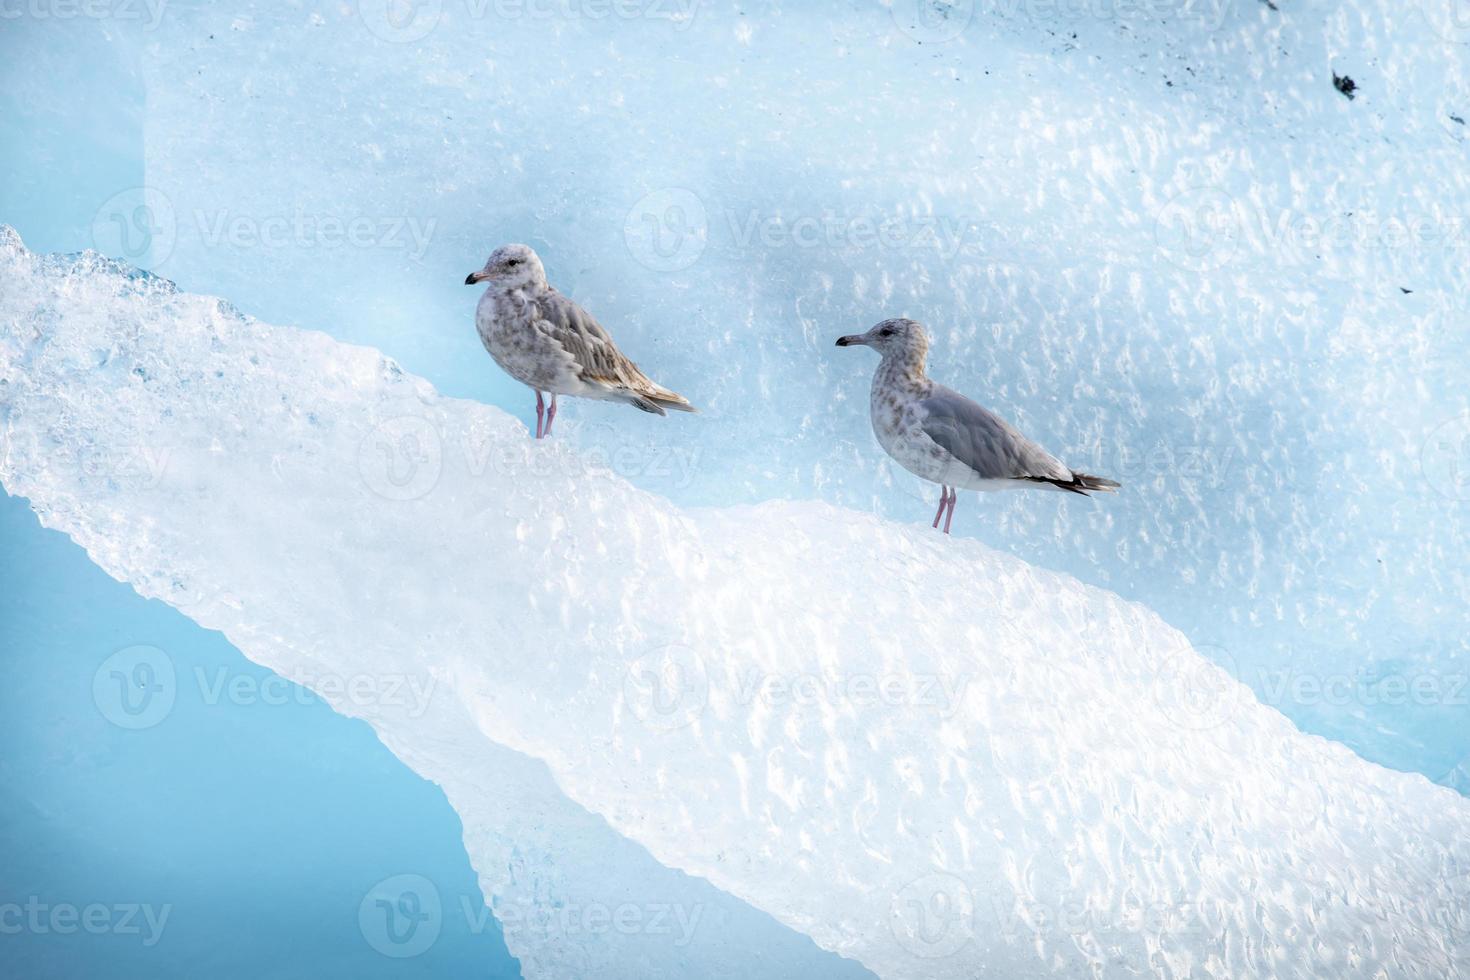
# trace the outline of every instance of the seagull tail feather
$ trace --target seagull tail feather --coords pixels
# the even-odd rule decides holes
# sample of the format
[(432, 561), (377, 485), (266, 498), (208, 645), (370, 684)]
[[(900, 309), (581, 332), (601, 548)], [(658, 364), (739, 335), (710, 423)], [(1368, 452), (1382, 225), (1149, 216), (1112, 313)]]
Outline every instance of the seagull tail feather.
[(646, 398), (661, 407), (685, 412), (698, 413), (697, 409), (689, 403), (687, 399), (673, 391), (656, 385), (655, 390), (645, 393)]
[(1110, 479), (1073, 471), (1071, 483), (1058, 483), (1062, 488), (1087, 495), (1086, 491), (1109, 492), (1114, 492), (1121, 486), (1118, 482)]
[(628, 399), (628, 403), (645, 412), (662, 416), (667, 414), (663, 407), (655, 401), (649, 398), (641, 396), (633, 396)]
[(1070, 481), (1040, 477), (1030, 477), (1024, 478), (1034, 482), (1046, 484), (1056, 489), (1075, 493), (1085, 496), (1090, 496), (1089, 491), (1113, 493), (1120, 487), (1119, 483), (1110, 479), (1073, 471)]

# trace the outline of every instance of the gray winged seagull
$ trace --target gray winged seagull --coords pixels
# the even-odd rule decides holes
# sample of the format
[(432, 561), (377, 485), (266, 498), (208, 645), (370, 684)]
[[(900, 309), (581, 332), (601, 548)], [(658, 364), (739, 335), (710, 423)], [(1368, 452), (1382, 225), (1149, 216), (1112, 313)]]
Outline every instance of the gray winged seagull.
[(1120, 485), (1115, 481), (1074, 471), (990, 411), (961, 394), (928, 379), (925, 368), (929, 342), (924, 326), (910, 319), (896, 318), (882, 321), (863, 334), (844, 336), (836, 341), (837, 346), (870, 346), (883, 357), (872, 381), (870, 411), (874, 433), (884, 450), (911, 473), (942, 486), (940, 505), (932, 524), (936, 528), (944, 517), (944, 533), (948, 535), (959, 488), (986, 491), (1032, 487), (1088, 495), (1088, 491), (1113, 491)]
[[(508, 244), (494, 250), (482, 269), (467, 276), (464, 284), (490, 283), (476, 306), (476, 326), (485, 349), (508, 375), (536, 390), (537, 440), (549, 435), (557, 410), (558, 394), (627, 403), (652, 414), (667, 415), (666, 409), (693, 412), (697, 410), (682, 396), (652, 381), (616, 346), (608, 332), (586, 311), (548, 284), (543, 266), (535, 251), (523, 244)], [(543, 391), (552, 394), (548, 412), (543, 397)]]

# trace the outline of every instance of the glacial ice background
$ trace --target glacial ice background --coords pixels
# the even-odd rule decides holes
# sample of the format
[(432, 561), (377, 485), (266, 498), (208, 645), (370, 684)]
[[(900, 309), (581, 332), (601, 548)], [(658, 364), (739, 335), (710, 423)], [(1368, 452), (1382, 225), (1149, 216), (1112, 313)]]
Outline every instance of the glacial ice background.
[[(1180, 16), (1032, 18), (984, 4), (953, 39), (954, 21), (869, 5), (740, 7), (701, 3), (691, 20), (475, 17), (475, 7), (443, 3), (435, 30), (399, 44), (377, 38), (350, 7), (259, 7), (247, 14), (173, 8), (142, 49), (146, 185), (170, 205), (174, 234), (154, 241), (160, 271), (185, 287), (225, 296), (267, 321), (307, 323), (386, 351), (445, 390), (527, 413), (526, 392), (486, 367), (466, 319), (474, 297), (459, 283), (494, 243), (527, 240), (544, 255), (555, 281), (612, 326), (626, 347), (706, 411), (670, 424), (578, 407), (581, 445), (649, 447), (627, 467), (640, 485), (690, 505), (815, 497), (913, 522), (932, 509), (932, 493), (875, 452), (863, 413), (871, 361), (861, 352), (832, 352), (831, 339), (890, 314), (915, 315), (934, 329), (933, 374), (997, 406), (1065, 459), (1124, 480), (1131, 492), (1099, 505), (1029, 494), (961, 503), (961, 533), (1149, 605), (1297, 720), (1388, 764), (1445, 779), (1470, 752), (1464, 705), (1294, 703), (1282, 680), (1431, 676), (1445, 690), (1470, 669), (1463, 627), (1466, 409), (1465, 255), (1466, 47), (1434, 7), (1239, 2)], [(299, 214), (433, 227), (424, 247), (406, 231), (379, 249), (254, 246), (249, 224)], [(790, 241), (827, 218), (853, 230), (815, 248)], [(907, 247), (876, 246), (861, 230), (894, 217)], [(1405, 245), (1399, 222), (1441, 237)], [(237, 217), (248, 223), (238, 247), (219, 228)], [(1333, 73), (1356, 80), (1352, 101), (1332, 87)]]
[[(685, 509), (636, 488), (562, 444), (535, 443), (500, 409), (442, 396), (376, 351), (242, 318), (226, 304), (92, 256), (38, 258), (0, 230), (0, 269), (9, 289), (0, 381), (8, 433), (0, 479), (111, 574), (223, 635), (260, 664), (316, 687), (313, 678), (406, 676), (415, 690), (435, 690), (426, 711), (321, 685), (317, 691), (342, 714), (365, 719), (411, 768), (441, 784), (464, 820), (465, 842), (509, 944), (530, 976), (806, 975), (807, 951), (759, 915), (666, 868), (688, 871), (884, 976), (1449, 976), (1470, 952), (1470, 801), (1419, 776), (1380, 768), (1261, 705), (1147, 608), (980, 545), (816, 502)], [(716, 912), (722, 927), (591, 935), (523, 914), (609, 893), (609, 882), (682, 910)], [(760, 678), (869, 679), (869, 693), (816, 698), (762, 695)], [(127, 447), (167, 457), (158, 470), (91, 465)], [(608, 822), (590, 820), (506, 748), (543, 761), (564, 794)], [(405, 474), (384, 451), (409, 439), (424, 449), (423, 465)], [(814, 553), (833, 556), (823, 575), (810, 574)], [(643, 844), (665, 869), (606, 832)]]
[[(693, 21), (478, 20), (451, 3), (439, 28), (410, 43), (384, 43), (356, 22), (356, 8), (272, 8), (226, 17), (174, 7), (156, 30), (131, 36), (147, 94), (145, 180), (170, 205), (174, 233), (151, 241), (155, 268), (187, 288), (223, 295), (267, 320), (304, 323), (382, 349), (442, 388), (525, 413), (525, 394), (487, 370), (466, 322), (471, 298), (458, 283), (492, 243), (519, 238), (538, 246), (558, 283), (589, 305), (642, 361), (707, 408), (698, 427), (576, 407), (577, 444), (669, 446), (700, 463), (688, 477), (636, 464), (626, 476), (683, 504), (731, 504), (783, 496), (820, 498), (915, 522), (934, 502), (878, 458), (862, 416), (869, 362), (827, 350), (832, 336), (900, 311), (935, 327), (934, 374), (999, 406), (1064, 457), (1124, 479), (1132, 492), (1098, 505), (1034, 496), (962, 502), (961, 532), (1150, 606), (1302, 726), (1340, 738), (1368, 758), (1451, 782), (1467, 741), (1464, 704), (1321, 704), (1272, 693), (1273, 672), (1360, 679), (1464, 676), (1464, 412), (1463, 249), (1381, 240), (1386, 221), (1429, 217), (1451, 235), (1464, 177), (1464, 53), (1447, 10), (1245, 3), (1224, 8), (1220, 27), (1188, 18), (1031, 18), (980, 10), (952, 40), (942, 21), (906, 34), (885, 9), (737, 11), (702, 5)], [(929, 249), (741, 244), (729, 221), (830, 213), (846, 219), (925, 214), (978, 225), (956, 256)], [(263, 218), (304, 212), (436, 222), (428, 250), (269, 247), (209, 240), (194, 212)], [(1370, 235), (1316, 250), (1262, 231), (1283, 218), (1323, 221), (1370, 213)], [(651, 217), (674, 257), (650, 255), (637, 230)], [(1333, 70), (1359, 83), (1353, 101), (1331, 88)]]

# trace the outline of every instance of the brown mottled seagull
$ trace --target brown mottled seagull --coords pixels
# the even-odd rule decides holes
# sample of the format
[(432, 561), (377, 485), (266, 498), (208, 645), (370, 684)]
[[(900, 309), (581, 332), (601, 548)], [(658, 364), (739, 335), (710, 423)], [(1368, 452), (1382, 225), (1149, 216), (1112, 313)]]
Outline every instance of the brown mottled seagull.
[(942, 487), (941, 501), (932, 526), (936, 528), (944, 516), (944, 533), (948, 535), (959, 488), (987, 491), (1032, 487), (1088, 495), (1088, 491), (1113, 491), (1120, 485), (1112, 480), (1074, 471), (991, 412), (963, 395), (926, 378), (926, 360), (929, 343), (924, 326), (910, 319), (899, 318), (882, 321), (863, 334), (840, 337), (836, 346), (869, 345), (883, 356), (872, 382), (870, 412), (875, 435), (886, 452), (909, 471)]
[[(646, 412), (666, 415), (666, 408), (689, 412), (697, 411), (684, 397), (652, 381), (617, 348), (607, 331), (586, 311), (548, 284), (542, 263), (534, 250), (523, 244), (507, 244), (493, 251), (482, 269), (467, 276), (465, 284), (490, 283), (476, 309), (476, 328), (487, 351), (505, 372), (536, 391), (537, 440), (550, 434), (556, 411), (558, 394), (628, 403)], [(543, 399), (543, 392), (551, 392), (549, 412)]]

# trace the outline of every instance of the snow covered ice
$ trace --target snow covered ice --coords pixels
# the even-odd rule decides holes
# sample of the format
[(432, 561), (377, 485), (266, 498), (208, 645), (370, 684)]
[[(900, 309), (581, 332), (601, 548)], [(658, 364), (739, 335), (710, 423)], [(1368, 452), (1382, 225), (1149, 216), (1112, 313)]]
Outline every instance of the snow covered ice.
[[(956, 532), (1147, 604), (1298, 723), (1346, 742), (1373, 760), (1441, 778), (1470, 756), (1466, 706), (1354, 698), (1346, 705), (1294, 696), (1301, 679), (1422, 678), (1447, 690), (1470, 671), (1463, 613), (1468, 488), (1461, 461), (1470, 423), (1466, 191), (1470, 64), (1450, 3), (1354, 2), (1023, 3), (761, 4), (634, 5), (644, 16), (576, 17), (555, 4), (506, 18), (479, 4), (448, 1), (416, 6), (412, 23), (380, 20), (381, 5), (254, 5), (247, 14), (183, 5), (138, 41), (138, 69), (148, 94), (143, 156), (147, 187), (174, 217), (155, 239), (153, 267), (185, 288), (223, 296), (266, 320), (305, 323), (385, 351), (448, 391), (525, 414), (524, 392), (483, 365), (459, 284), (469, 263), (503, 240), (531, 243), (562, 288), (703, 409), (699, 426), (662, 426), (571, 407), (605, 453), (628, 435), (669, 450), (634, 481), (684, 504), (817, 498), (909, 522), (934, 511), (933, 492), (875, 451), (863, 409), (870, 365), (829, 357), (831, 340), (893, 314), (915, 317), (936, 333), (931, 376), (983, 402), (1074, 467), (1118, 479), (1131, 491), (1103, 508), (1029, 495), (964, 502)], [(322, 221), (372, 221), (368, 247), (324, 243)], [(1353, 100), (1333, 86), (1333, 75), (1355, 79)]]
[[(446, 397), (373, 350), (244, 318), (225, 305), (93, 256), (35, 257), (10, 232), (0, 248), (0, 417), (6, 438), (0, 480), (113, 575), (225, 635), (250, 657), (288, 677), (409, 676), (435, 693), (424, 715), (323, 690), (338, 711), (366, 718), (406, 763), (446, 785), (493, 908), (540, 889), (585, 888), (575, 875), (628, 873), (631, 892), (723, 908), (736, 929), (714, 942), (776, 930), (755, 913), (666, 867), (692, 874), (882, 976), (1403, 976), (1446, 977), (1470, 956), (1470, 801), (1419, 776), (1379, 768), (1332, 741), (1301, 733), (1146, 608), (981, 545), (818, 502), (687, 509), (640, 489), (566, 445), (531, 442), (523, 424), (491, 406)], [(610, 868), (509, 862), (506, 855), (566, 846), (558, 828), (594, 826), (578, 805), (657, 859), (662, 869), (619, 841)], [(472, 774), (497, 772), (551, 820), (538, 831), (508, 808), (486, 806)], [(600, 956), (601, 975), (644, 974), (636, 938), (622, 947), (591, 943), (575, 955)], [(799, 975), (797, 944), (768, 971)], [(662, 943), (659, 954), (719, 957)]]
[[(415, 770), (441, 783), (465, 822), (466, 846), (528, 976), (943, 975), (1446, 976), (1467, 958), (1465, 799), (1419, 777), (1470, 793), (1466, 550), (1470, 550), (1469, 33), (1450, 0), (1127, 3), (651, 3), (597, 19), (566, 6), (356, 2), (168, 6), (164, 17), (105, 22), (106, 51), (140, 90), (137, 117), (101, 111), (95, 124), (137, 159), (137, 183), (97, 209), (95, 245), (178, 283), (183, 292), (93, 257), (37, 258), (8, 240), (0, 284), (0, 479), (119, 578), (227, 634), (249, 656), (289, 677), (411, 675), (437, 692), (423, 715), (337, 696)], [(950, 543), (928, 530), (935, 492), (888, 461), (872, 440), (866, 408), (870, 361), (833, 357), (832, 340), (891, 315), (914, 316), (935, 331), (931, 377), (974, 396), (1072, 465), (1125, 484), (1105, 505), (1034, 493), (965, 499)], [(465, 271), (500, 241), (531, 242), (554, 280), (704, 413), (688, 426), (595, 405), (565, 405), (553, 447), (528, 445), (526, 391), (488, 365), (475, 336)], [(46, 41), (7, 49), (7, 97), (41, 118), (77, 103), (55, 80), (91, 60), (24, 17), (4, 29)], [(670, 911), (668, 934), (511, 923), (516, 914), (605, 906), (615, 894)], [(269, 322), (317, 327), (337, 339), (248, 321), (207, 293)], [(673, 911), (704, 916), (684, 946)]]

